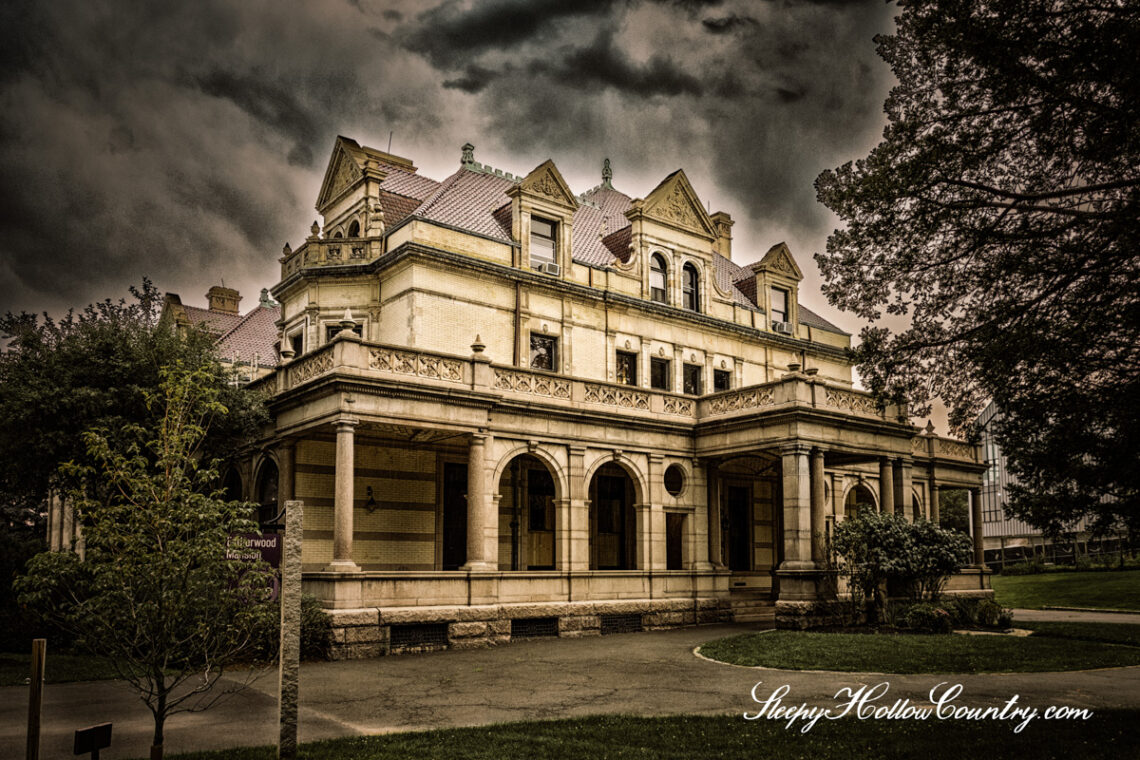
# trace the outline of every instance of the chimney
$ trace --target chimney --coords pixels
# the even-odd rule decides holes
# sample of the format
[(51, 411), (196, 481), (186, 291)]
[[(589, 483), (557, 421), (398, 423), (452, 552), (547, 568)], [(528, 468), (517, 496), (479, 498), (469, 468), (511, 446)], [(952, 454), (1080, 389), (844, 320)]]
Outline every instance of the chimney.
[(731, 228), (734, 222), (729, 214), (723, 211), (719, 211), (711, 215), (711, 219), (716, 227), (717, 237), (715, 244), (715, 248), (718, 254), (731, 261), (731, 249), (732, 241)]
[(212, 286), (206, 294), (208, 301), (208, 307), (210, 311), (238, 315), (239, 311), (238, 305), (241, 299), (239, 291), (221, 286)]

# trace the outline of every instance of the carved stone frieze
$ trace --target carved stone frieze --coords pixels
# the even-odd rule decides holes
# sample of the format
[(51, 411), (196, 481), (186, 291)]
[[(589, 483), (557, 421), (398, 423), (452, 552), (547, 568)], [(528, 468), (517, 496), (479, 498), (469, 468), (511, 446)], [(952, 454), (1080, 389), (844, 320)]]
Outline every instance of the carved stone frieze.
[(369, 348), (369, 369), (411, 375), (454, 382), (463, 382), (463, 362), (455, 359), (385, 348)]
[(750, 388), (712, 397), (709, 402), (709, 412), (714, 415), (746, 409), (767, 407), (774, 404), (774, 396), (772, 388)]
[(963, 442), (939, 438), (937, 440), (936, 449), (937, 453), (950, 457), (971, 460), (975, 459), (975, 451), (973, 446)]
[(296, 362), (288, 367), (288, 387), (292, 388), (313, 378), (331, 369), (333, 365), (333, 359), (331, 351), (325, 351)]
[(493, 387), (497, 390), (510, 391), (549, 397), (557, 399), (570, 399), (571, 391), (571, 385), (569, 381), (538, 374), (514, 370), (495, 369)]
[(694, 402), (690, 399), (673, 396), (664, 396), (663, 409), (665, 413), (686, 416), (692, 416), (694, 412)]
[(826, 388), (825, 393), (825, 404), (829, 407), (856, 414), (878, 416), (879, 410), (871, 396), (846, 390), (833, 388)]
[(647, 393), (615, 387), (586, 383), (585, 388), (584, 400), (589, 403), (607, 405), (639, 410), (649, 411), (649, 397)]

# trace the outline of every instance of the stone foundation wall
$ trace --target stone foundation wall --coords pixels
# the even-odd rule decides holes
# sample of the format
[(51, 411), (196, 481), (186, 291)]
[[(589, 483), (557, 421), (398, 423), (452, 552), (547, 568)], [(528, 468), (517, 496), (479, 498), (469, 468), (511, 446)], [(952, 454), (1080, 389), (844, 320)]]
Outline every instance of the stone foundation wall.
[[(604, 602), (578, 602), (422, 607), (374, 608), (348, 610), (329, 610), (333, 634), (332, 659), (356, 659), (451, 648), (460, 649), (492, 646), (511, 642), (511, 621), (539, 618), (556, 618), (558, 638), (571, 638), (601, 635), (604, 615), (623, 615), (639, 621), (641, 630), (658, 630), (692, 625), (730, 622), (732, 613), (727, 600), (712, 598), (694, 599), (628, 600)], [(446, 625), (446, 639), (410, 645), (392, 645), (392, 627), (405, 625)]]
[(777, 601), (775, 607), (777, 629), (800, 630), (829, 626), (842, 626), (854, 624), (855, 618), (850, 600), (831, 600), (827, 601)]

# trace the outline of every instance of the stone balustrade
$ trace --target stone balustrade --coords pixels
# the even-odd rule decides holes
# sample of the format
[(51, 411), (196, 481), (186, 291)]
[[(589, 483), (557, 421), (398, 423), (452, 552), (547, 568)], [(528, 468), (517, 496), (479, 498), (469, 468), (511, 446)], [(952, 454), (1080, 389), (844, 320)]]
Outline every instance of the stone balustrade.
[(353, 238), (309, 239), (295, 251), (288, 251), (280, 259), (282, 280), (306, 268), (338, 266), (361, 264), (379, 257), (383, 253), (382, 243), (379, 239), (358, 237)]

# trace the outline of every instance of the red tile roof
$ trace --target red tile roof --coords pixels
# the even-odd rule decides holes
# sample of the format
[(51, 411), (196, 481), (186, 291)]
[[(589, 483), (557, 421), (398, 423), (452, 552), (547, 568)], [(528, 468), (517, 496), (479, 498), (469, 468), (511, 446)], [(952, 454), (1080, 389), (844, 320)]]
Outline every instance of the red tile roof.
[(280, 305), (269, 307), (260, 305), (243, 317), (227, 332), (218, 339), (216, 344), (219, 357), (224, 361), (256, 362), (260, 367), (275, 367), (278, 363), (277, 352), (278, 330), (276, 323), (281, 319), (281, 309)]
[(241, 321), (242, 317), (238, 314), (231, 314), (194, 306), (184, 305), (186, 315), (192, 326), (201, 328), (214, 335), (220, 335), (226, 333)]
[(510, 235), (494, 217), (493, 212), (502, 206), (507, 200), (505, 193), (514, 183), (510, 178), (474, 171), (464, 167), (443, 181), (435, 192), (431, 194), (415, 212), (416, 216), (474, 232), (505, 242), (511, 242)]

